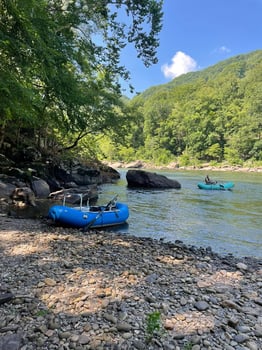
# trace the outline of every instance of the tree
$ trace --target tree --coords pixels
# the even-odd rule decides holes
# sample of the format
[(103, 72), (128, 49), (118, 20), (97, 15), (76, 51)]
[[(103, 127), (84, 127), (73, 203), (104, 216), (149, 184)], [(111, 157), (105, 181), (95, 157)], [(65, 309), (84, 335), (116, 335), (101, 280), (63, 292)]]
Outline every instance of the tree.
[[(240, 164), (247, 161), (261, 161), (262, 150), (261, 131), (261, 105), (262, 83), (261, 79), (262, 59), (262, 50), (246, 55), (237, 56), (200, 72), (192, 72), (179, 77), (167, 84), (152, 87), (134, 98), (132, 102), (139, 108), (140, 121), (130, 131), (126, 138), (130, 140), (129, 146), (138, 150), (137, 154), (152, 162), (157, 158), (166, 160), (175, 157), (185, 163), (204, 161), (211, 161), (220, 162), (227, 161)], [(136, 134), (136, 130), (143, 130), (135, 140), (131, 136)]]
[[(129, 43), (134, 44), (140, 57), (146, 66), (156, 62), (157, 36), (162, 26), (162, 0), (120, 0), (116, 1), (76, 0), (0, 0), (0, 93), (2, 98), (0, 102), (0, 127), (2, 132), (1, 143), (13, 136), (14, 124), (18, 128), (32, 128), (35, 137), (48, 149), (48, 142), (43, 143), (44, 138), (53, 140), (59, 134), (61, 139), (67, 140), (67, 134), (73, 136), (71, 146), (75, 145), (83, 136), (89, 133), (105, 132), (109, 130), (120, 130), (121, 125), (126, 125), (127, 119), (123, 118), (122, 110), (124, 106), (121, 96), (120, 78), (129, 79), (129, 73), (120, 63), (120, 52)], [(130, 27), (119, 21), (118, 14), (121, 8), (131, 20)], [(12, 123), (12, 129), (7, 127)], [(122, 114), (121, 120), (117, 117)]]

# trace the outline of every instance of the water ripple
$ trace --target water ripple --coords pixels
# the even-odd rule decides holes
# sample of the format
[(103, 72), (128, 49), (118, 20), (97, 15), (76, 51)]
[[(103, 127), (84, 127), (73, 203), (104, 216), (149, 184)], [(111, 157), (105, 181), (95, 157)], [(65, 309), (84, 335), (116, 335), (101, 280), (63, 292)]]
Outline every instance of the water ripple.
[(233, 191), (206, 191), (197, 189), (197, 183), (203, 180), (203, 172), (158, 172), (181, 183), (181, 190), (134, 190), (128, 189), (125, 177), (126, 172), (121, 169), (121, 180), (116, 184), (102, 186), (101, 200), (106, 201), (117, 192), (120, 201), (128, 203), (130, 211), (130, 217), (128, 221), (128, 225), (122, 232), (144, 237), (161, 238), (167, 241), (181, 240), (187, 244), (206, 247), (210, 246), (215, 251), (221, 254), (232, 253), (237, 256), (251, 256), (262, 257), (262, 211), (262, 176), (257, 174), (221, 173), (212, 175), (219, 179), (223, 177), (225, 182), (230, 180), (236, 183)]

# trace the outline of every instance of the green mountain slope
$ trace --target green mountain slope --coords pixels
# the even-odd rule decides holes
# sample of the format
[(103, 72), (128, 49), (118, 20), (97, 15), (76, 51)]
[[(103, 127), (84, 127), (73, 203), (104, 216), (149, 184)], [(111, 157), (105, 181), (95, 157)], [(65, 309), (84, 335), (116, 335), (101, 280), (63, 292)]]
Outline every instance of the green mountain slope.
[(182, 163), (190, 163), (208, 161), (241, 164), (248, 162), (262, 162), (262, 49), (248, 54), (233, 57), (201, 71), (193, 72), (183, 75), (166, 84), (152, 87), (132, 99), (130, 103), (136, 110), (136, 118), (125, 141), (125, 149), (115, 153), (116, 157), (150, 160), (156, 163), (165, 163), (178, 160)]
[(168, 83), (151, 87), (139, 95), (142, 97), (147, 98), (160, 90), (171, 90), (176, 87), (187, 84), (197, 84), (200, 80), (209, 81), (215, 80), (222, 76), (234, 73), (236, 77), (243, 78), (246, 74), (262, 64), (262, 50), (258, 50), (247, 54), (238, 55), (228, 59), (220, 62), (214, 65), (203, 70), (192, 72), (187, 73), (180, 76), (174, 79)]

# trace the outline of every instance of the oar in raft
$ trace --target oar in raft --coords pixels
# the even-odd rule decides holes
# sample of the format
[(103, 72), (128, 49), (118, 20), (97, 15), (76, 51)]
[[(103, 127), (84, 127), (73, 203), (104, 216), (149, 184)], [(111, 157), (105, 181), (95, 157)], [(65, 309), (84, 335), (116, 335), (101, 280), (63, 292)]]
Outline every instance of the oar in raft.
[(83, 232), (85, 232), (94, 225), (94, 224), (100, 217), (103, 213), (105, 211), (110, 207), (110, 205), (114, 203), (117, 199), (118, 195), (117, 195), (113, 197), (104, 208), (100, 211), (99, 212), (93, 220), (87, 225), (83, 228)]

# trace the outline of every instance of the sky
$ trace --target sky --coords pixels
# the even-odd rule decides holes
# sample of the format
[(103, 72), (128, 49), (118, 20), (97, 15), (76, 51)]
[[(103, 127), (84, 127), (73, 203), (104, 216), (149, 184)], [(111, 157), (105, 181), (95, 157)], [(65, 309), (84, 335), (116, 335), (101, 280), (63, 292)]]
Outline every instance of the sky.
[[(136, 93), (145, 91), (148, 87), (167, 83), (182, 74), (192, 71), (202, 70), (228, 58), (241, 54), (245, 54), (257, 50), (262, 49), (262, 0), (164, 0), (163, 12), (164, 12), (162, 29), (159, 35), (160, 45), (157, 51), (158, 63), (148, 68), (144, 66), (141, 60), (137, 59), (135, 51), (133, 47), (129, 46), (125, 49), (122, 55), (121, 61), (131, 73), (131, 79), (130, 83), (134, 86)], [(126, 83), (123, 86), (123, 94), (131, 98), (136, 94), (130, 94)]]

